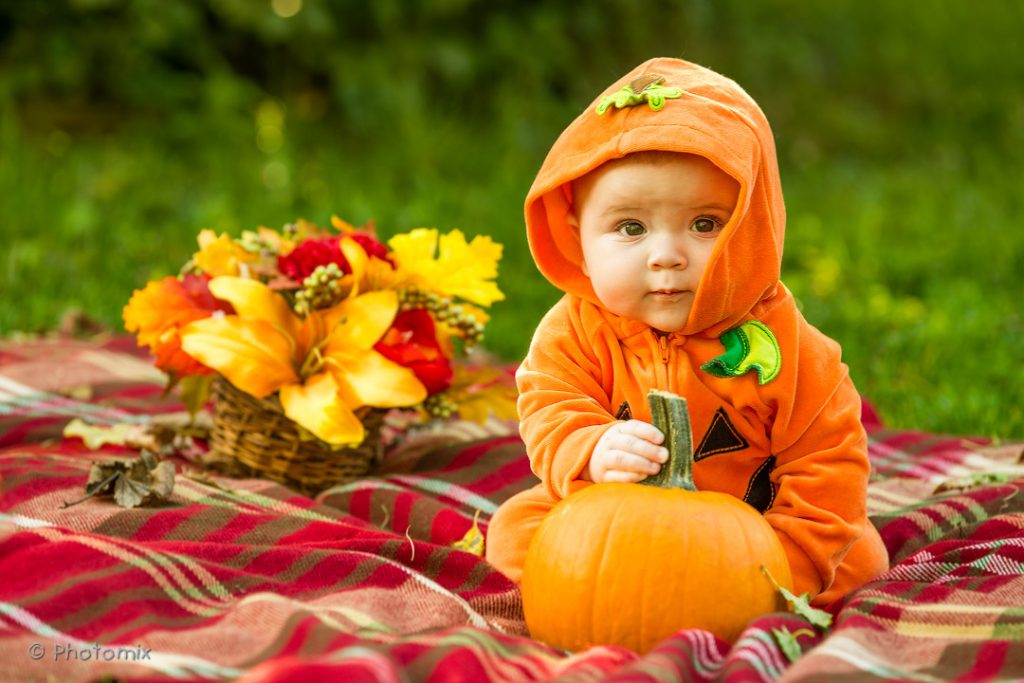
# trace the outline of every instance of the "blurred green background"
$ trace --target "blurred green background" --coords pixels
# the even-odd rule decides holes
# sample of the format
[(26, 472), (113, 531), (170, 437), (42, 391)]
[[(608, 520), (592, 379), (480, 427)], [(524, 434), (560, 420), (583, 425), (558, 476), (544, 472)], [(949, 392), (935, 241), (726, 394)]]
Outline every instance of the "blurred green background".
[(789, 219), (783, 276), (812, 322), (842, 344), (855, 381), (893, 427), (1010, 438), (1024, 437), (1024, 286), (1024, 60), (1014, 48), (1024, 30), (1024, 2), (991, 0), (972, 3), (937, 0), (720, 0), (665, 2), (598, 0), (588, 3), (377, 0), (55, 0), (0, 3), (0, 334), (53, 329), (66, 309), (76, 307), (118, 330), (121, 308), (133, 290), (154, 277), (177, 272), (204, 226), (234, 234), (259, 225), (278, 227), (300, 216), (325, 224), (334, 213), (358, 225), (373, 217), (384, 236), (421, 226), (490, 234), (506, 246), (499, 283), (509, 299), (495, 306), (486, 345), (506, 360), (523, 355), (533, 327), (558, 294), (536, 271), (525, 246), (522, 200), (547, 150), (563, 127), (607, 85), (648, 56), (680, 56), (713, 68), (738, 80), (762, 104), (776, 135)]

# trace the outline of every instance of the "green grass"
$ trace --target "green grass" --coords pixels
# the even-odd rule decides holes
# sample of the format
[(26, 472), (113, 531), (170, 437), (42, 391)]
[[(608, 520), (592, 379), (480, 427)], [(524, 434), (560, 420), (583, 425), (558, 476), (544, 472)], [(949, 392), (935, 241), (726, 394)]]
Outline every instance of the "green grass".
[(891, 424), (940, 432), (1010, 437), (1024, 436), (1024, 372), (1024, 322), (1021, 303), (1022, 231), (1018, 228), (1022, 207), (1014, 176), (1007, 176), (1000, 165), (993, 163), (970, 172), (928, 164), (882, 169), (861, 164), (821, 169), (812, 183), (789, 183), (788, 249), (782, 275), (802, 304), (804, 313), (815, 325), (843, 344), (845, 359), (860, 390), (873, 400)]
[[(154, 277), (175, 272), (194, 250), (196, 233), (203, 227), (234, 233), (262, 224), (277, 227), (299, 216), (325, 223), (333, 212), (356, 224), (374, 218), (383, 236), (421, 226), (489, 234), (506, 246), (499, 282), (508, 299), (495, 305), (486, 345), (506, 360), (521, 358), (537, 321), (559, 295), (536, 271), (525, 244), (521, 205), (534, 174), (558, 133), (598, 90), (646, 56), (678, 53), (732, 75), (760, 101), (775, 129), (789, 218), (783, 277), (812, 323), (842, 343), (853, 378), (893, 427), (1024, 439), (1024, 329), (1020, 274), (1024, 272), (1024, 165), (1018, 152), (1024, 142), (1024, 65), (1005, 50), (1024, 26), (1024, 13), (1016, 3), (988, 3), (985, 11), (959, 3), (865, 3), (723, 2), (671, 4), (657, 17), (640, 16), (633, 4), (610, 1), (582, 12), (570, 29), (597, 48), (586, 61), (559, 41), (564, 16), (542, 3), (492, 17), (480, 31), (444, 34), (443, 51), (411, 31), (396, 54), (364, 43), (364, 69), (351, 72), (372, 82), (396, 78), (390, 99), (354, 80), (335, 101), (319, 107), (285, 93), (272, 98), (219, 73), (205, 81), (202, 107), (147, 110), (109, 125), (76, 127), (9, 103), (3, 85), (13, 81), (0, 69), (0, 334), (53, 329), (65, 309), (80, 308), (115, 330), (130, 292)], [(435, 98), (427, 84), (446, 68), (458, 96)], [(259, 125), (276, 117), (283, 116), (279, 140), (258, 137)], [(521, 50), (525, 44), (544, 45), (545, 53)], [(442, 60), (419, 73), (414, 64)]]
[[(6, 133), (4, 143), (14, 162), (0, 169), (0, 195), (7, 197), (0, 307), (0, 331), (52, 328), (66, 308), (80, 308), (115, 330), (120, 327), (120, 310), (132, 291), (156, 276), (172, 273), (190, 256), (200, 227), (237, 233), (260, 224), (278, 226), (300, 215), (325, 223), (332, 211), (357, 224), (374, 217), (385, 235), (423, 225), (490, 234), (506, 245), (499, 282), (508, 299), (494, 306), (488, 347), (508, 360), (524, 354), (533, 325), (559, 294), (536, 272), (525, 246), (520, 207), (537, 159), (508, 157), (504, 165), (456, 164), (449, 159), (395, 160), (395, 164), (352, 164), (340, 150), (300, 157), (282, 153), (269, 158), (245, 138), (176, 153), (143, 135), (113, 144), (85, 139), (59, 154), (19, 142)], [(965, 171), (924, 162), (890, 167), (857, 162), (830, 163), (822, 160), (812, 166), (784, 168), (789, 223), (783, 276), (813, 324), (841, 342), (854, 379), (892, 425), (940, 432), (1024, 437), (1024, 383), (1020, 382), (1024, 332), (1019, 295), (1023, 231), (1012, 227), (1024, 213), (1014, 180), (994, 164)]]

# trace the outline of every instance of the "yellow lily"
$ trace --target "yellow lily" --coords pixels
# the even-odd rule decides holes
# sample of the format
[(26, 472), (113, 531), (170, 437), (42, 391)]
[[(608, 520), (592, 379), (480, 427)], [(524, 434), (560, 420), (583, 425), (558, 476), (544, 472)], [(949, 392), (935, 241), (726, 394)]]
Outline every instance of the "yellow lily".
[(232, 303), (237, 315), (217, 316), (190, 323), (180, 331), (184, 352), (220, 373), (240, 389), (260, 399), (277, 392), (285, 415), (326, 442), (337, 445), (354, 445), (362, 442), (365, 432), (354, 410), (364, 406), (387, 408), (416, 405), (426, 398), (426, 390), (411, 370), (395, 364), (372, 348), (390, 327), (399, 308), (395, 291), (382, 291), (353, 296), (332, 307), (300, 319), (282, 296), (255, 280), (233, 277), (216, 277), (209, 282), (210, 291), (219, 299)]

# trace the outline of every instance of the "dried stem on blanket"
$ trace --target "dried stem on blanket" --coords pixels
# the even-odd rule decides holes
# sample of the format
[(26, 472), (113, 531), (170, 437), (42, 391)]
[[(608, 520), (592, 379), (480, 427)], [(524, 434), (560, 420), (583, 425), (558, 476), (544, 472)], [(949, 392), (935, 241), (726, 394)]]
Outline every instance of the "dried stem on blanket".
[(96, 495), (100, 490), (104, 489), (115, 481), (120, 475), (120, 472), (115, 472), (105, 479), (86, 486), (86, 495), (74, 501), (65, 501), (60, 508), (65, 509), (83, 502)]

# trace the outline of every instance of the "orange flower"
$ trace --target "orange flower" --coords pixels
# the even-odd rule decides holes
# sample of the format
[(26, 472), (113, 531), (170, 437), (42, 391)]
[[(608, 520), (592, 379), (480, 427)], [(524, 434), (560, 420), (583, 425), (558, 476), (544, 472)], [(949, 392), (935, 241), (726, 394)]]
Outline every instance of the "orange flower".
[(213, 371), (181, 350), (180, 328), (193, 321), (209, 317), (216, 311), (233, 312), (231, 306), (214, 298), (208, 287), (209, 278), (188, 274), (181, 280), (170, 276), (151, 282), (142, 290), (136, 290), (123, 311), (123, 318), (127, 331), (136, 333), (139, 346), (148, 346), (156, 357), (156, 366), (171, 375), (173, 379), (198, 374), (209, 374)]

